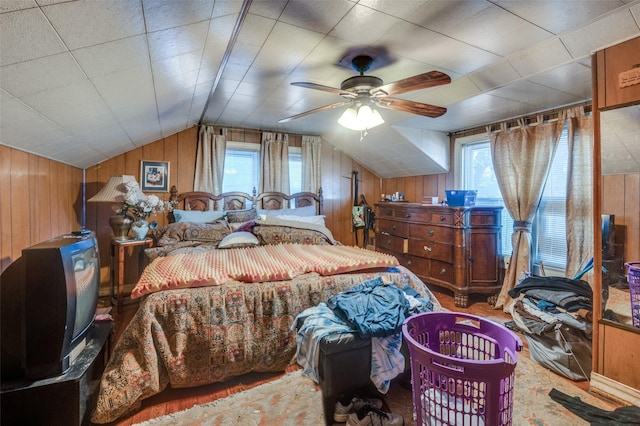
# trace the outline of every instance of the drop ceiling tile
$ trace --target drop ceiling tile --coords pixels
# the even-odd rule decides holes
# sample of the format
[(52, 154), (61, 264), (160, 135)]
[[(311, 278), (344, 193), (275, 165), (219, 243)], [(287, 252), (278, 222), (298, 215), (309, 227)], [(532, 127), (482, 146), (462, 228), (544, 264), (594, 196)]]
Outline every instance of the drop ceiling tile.
[(0, 14), (0, 52), (0, 65), (4, 66), (63, 52), (67, 49), (43, 14), (39, 9), (29, 9), (13, 12)]
[(322, 1), (293, 1), (288, 3), (279, 19), (281, 21), (296, 26), (321, 33), (326, 34), (330, 32), (350, 9), (354, 6), (353, 2), (346, 0), (324, 0)]
[(591, 23), (561, 36), (560, 38), (571, 54), (573, 58), (580, 58), (585, 56), (589, 56), (596, 51), (601, 49), (619, 40), (623, 40), (638, 35), (640, 30), (630, 10), (627, 9), (611, 14)]
[[(375, 41), (379, 39), (384, 34), (398, 21), (398, 19), (361, 5), (357, 4), (344, 17), (329, 34), (332, 36), (364, 45), (375, 45)], [(371, 25), (370, 22), (375, 22), (375, 25)], [(366, 31), (362, 30), (366, 27)]]
[(197, 81), (202, 54), (202, 51), (194, 51), (152, 62), (153, 76), (153, 80), (156, 88), (166, 91), (167, 86), (172, 91), (178, 88), (194, 87)]
[(481, 93), (480, 89), (473, 82), (469, 77), (463, 77), (452, 81), (450, 84), (436, 87), (427, 91), (420, 96), (413, 99), (417, 101), (446, 107), (462, 100)]
[(276, 24), (276, 20), (267, 18), (263, 16), (248, 14), (245, 19), (244, 24), (238, 36), (237, 41), (241, 44), (247, 44), (253, 46), (261, 47), (264, 43), (265, 40), (269, 35)]
[(13, 11), (32, 8), (37, 7), (37, 3), (33, 0), (3, 0), (0, 4), (0, 13), (12, 12)]
[(42, 9), (66, 45), (71, 50), (116, 40), (144, 33), (144, 22), (141, 4), (138, 0), (122, 0), (117, 2), (107, 1), (88, 2), (82, 1), (62, 3), (43, 7)]
[(518, 72), (521, 76), (526, 77), (569, 62), (573, 59), (559, 38), (553, 38), (536, 44), (515, 54), (510, 56), (508, 59), (511, 64)]
[[(274, 20), (278, 18), (281, 14), (287, 4), (290, 0), (271, 0), (267, 2), (265, 1), (261, 1), (253, 2), (250, 7), (249, 13), (269, 18)], [(216, 2), (216, 9), (218, 6), (218, 4), (224, 5), (226, 3), (232, 3), (230, 2)], [(242, 0), (237, 0), (237, 4), (242, 4)], [(237, 13), (241, 7), (238, 6)]]
[(121, 119), (138, 111), (145, 110), (151, 108), (155, 109), (156, 99), (152, 80), (147, 66), (136, 68), (132, 68), (93, 79), (92, 82), (102, 98), (113, 112)]
[(592, 98), (592, 82), (591, 69), (578, 62), (574, 62), (559, 66), (536, 75), (530, 76), (527, 80), (553, 89), (563, 91), (574, 95), (586, 100)]
[(201, 52), (204, 47), (208, 29), (208, 22), (205, 21), (180, 27), (154, 32), (148, 34), (148, 40), (151, 62), (195, 51)]
[(508, 61), (504, 60), (481, 69), (469, 75), (469, 79), (482, 91), (487, 91), (515, 81), (521, 78), (520, 74), (516, 70)]
[(72, 85), (40, 92), (31, 95), (25, 96), (22, 100), (33, 109), (51, 120), (55, 123), (70, 130), (83, 128), (92, 125), (92, 121), (110, 116), (110, 113), (105, 104), (88, 81)]
[(165, 29), (187, 25), (202, 21), (207, 20), (211, 17), (213, 10), (214, 0), (182, 0), (178, 2), (174, 0), (144, 0), (143, 5), (146, 28), (148, 32), (152, 32)]
[(137, 68), (149, 64), (149, 52), (145, 35), (139, 35), (114, 41), (79, 49), (73, 51), (73, 55), (76, 59), (86, 74), (91, 78), (108, 74), (130, 68)]
[(602, 15), (623, 5), (624, 2), (613, 0), (591, 0), (587, 2), (546, 0), (529, 1), (497, 0), (495, 4), (534, 24), (539, 26), (554, 34), (559, 34), (572, 29), (581, 24)]
[(359, 4), (398, 18), (407, 19), (413, 15), (417, 9), (424, 6), (428, 2), (425, 0), (405, 0), (401, 1), (393, 0), (360, 0)]
[(41, 91), (63, 86), (86, 80), (86, 77), (70, 53), (66, 52), (28, 61), (5, 66), (0, 69), (0, 80), (2, 88), (16, 97), (20, 97)]
[(319, 43), (323, 37), (320, 34), (287, 24), (281, 23), (277, 23), (256, 58), (253, 66), (259, 67), (266, 72), (290, 73)]

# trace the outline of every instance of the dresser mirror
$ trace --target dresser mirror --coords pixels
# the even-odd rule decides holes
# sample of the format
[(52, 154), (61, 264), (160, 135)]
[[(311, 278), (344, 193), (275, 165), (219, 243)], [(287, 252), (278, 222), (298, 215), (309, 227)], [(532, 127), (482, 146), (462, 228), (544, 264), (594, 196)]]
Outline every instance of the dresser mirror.
[(601, 171), (603, 175), (636, 173), (640, 172), (640, 104), (623, 107), (600, 112), (601, 126)]
[[(624, 210), (622, 204), (626, 201), (605, 190), (602, 211), (602, 238), (603, 270), (602, 274), (603, 304), (602, 321), (632, 327), (631, 305), (628, 293), (628, 284), (625, 276), (627, 270), (624, 264), (629, 249), (627, 245), (634, 241), (626, 241), (629, 234), (623, 217), (618, 216), (616, 221), (616, 213)], [(600, 112), (601, 162), (601, 173), (605, 188), (612, 189), (624, 186), (630, 176), (640, 173), (640, 103)]]

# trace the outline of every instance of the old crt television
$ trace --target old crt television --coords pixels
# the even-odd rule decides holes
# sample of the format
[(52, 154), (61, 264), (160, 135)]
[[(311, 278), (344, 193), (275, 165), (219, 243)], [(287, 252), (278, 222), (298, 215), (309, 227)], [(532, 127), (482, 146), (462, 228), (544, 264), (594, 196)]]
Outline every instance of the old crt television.
[(1, 300), (1, 348), (2, 383), (21, 379), (32, 381), (61, 375), (70, 367), (89, 339), (97, 306), (100, 277), (100, 267), (97, 242), (94, 233), (87, 231), (81, 231), (60, 236), (24, 249), (21, 257), (14, 261), (0, 276)]

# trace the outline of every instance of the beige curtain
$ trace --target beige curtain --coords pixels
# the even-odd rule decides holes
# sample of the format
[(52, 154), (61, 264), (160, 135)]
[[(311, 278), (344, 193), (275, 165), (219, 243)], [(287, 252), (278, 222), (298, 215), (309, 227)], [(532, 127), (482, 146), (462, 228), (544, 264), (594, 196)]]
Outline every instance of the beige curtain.
[(322, 141), (320, 136), (312, 136), (302, 135), (302, 154), (301, 158), (302, 176), (302, 191), (317, 193), (321, 185), (321, 161)]
[(506, 123), (502, 123), (499, 131), (493, 131), (489, 126), (487, 130), (490, 138), (492, 160), (497, 181), (507, 209), (514, 221), (512, 240), (513, 251), (503, 284), (494, 307), (508, 312), (508, 303), (511, 299), (508, 293), (520, 280), (524, 272), (531, 271), (530, 251), (531, 247), (531, 227), (542, 193), (552, 159), (555, 153), (564, 123), (564, 116), (556, 122), (544, 123), (542, 115), (539, 115), (536, 125), (525, 125), (523, 118), (518, 121), (518, 126), (512, 129), (507, 129)]
[(259, 192), (263, 192), (274, 191), (283, 192), (288, 194), (290, 190), (289, 183), (288, 140), (288, 135), (286, 134), (263, 132), (261, 146), (261, 173), (259, 185)]
[(226, 129), (222, 131), (223, 135), (216, 135), (213, 126), (208, 126), (202, 125), (199, 130), (196, 160), (196, 167), (194, 179), (194, 191), (201, 191), (218, 194), (222, 193), (222, 186), (226, 146)]
[(592, 153), (593, 123), (592, 115), (585, 115), (584, 106), (567, 109), (568, 138), (568, 164), (567, 187), (566, 214), (567, 246), (567, 263), (565, 273), (567, 277), (574, 277), (593, 256), (593, 240)]

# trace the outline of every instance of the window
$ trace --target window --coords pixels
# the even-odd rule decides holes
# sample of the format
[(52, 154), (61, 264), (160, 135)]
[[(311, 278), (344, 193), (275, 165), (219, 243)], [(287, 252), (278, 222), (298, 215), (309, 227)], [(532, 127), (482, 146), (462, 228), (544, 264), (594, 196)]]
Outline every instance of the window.
[[(533, 263), (538, 264), (542, 261), (543, 265), (564, 271), (567, 256), (566, 239), (565, 211), (568, 158), (567, 127), (564, 127), (556, 153), (553, 160), (538, 210), (535, 217), (532, 230), (532, 247)], [(495, 176), (491, 159), (490, 144), (485, 135), (481, 137), (462, 138), (457, 141), (457, 151), (460, 159), (458, 165), (461, 172), (460, 181), (463, 189), (474, 189), (478, 191), (476, 205), (499, 205), (505, 207)], [(510, 255), (512, 251), (511, 236), (514, 222), (505, 208), (502, 212), (502, 255)]]
[[(222, 189), (223, 192), (240, 191), (252, 194), (254, 189), (258, 188), (260, 176), (260, 145), (253, 143), (234, 142), (230, 141), (227, 144), (225, 155), (225, 160), (224, 175)], [(302, 164), (301, 148), (297, 147), (289, 147), (289, 168), (290, 190), (292, 194), (301, 191), (302, 183)]]

